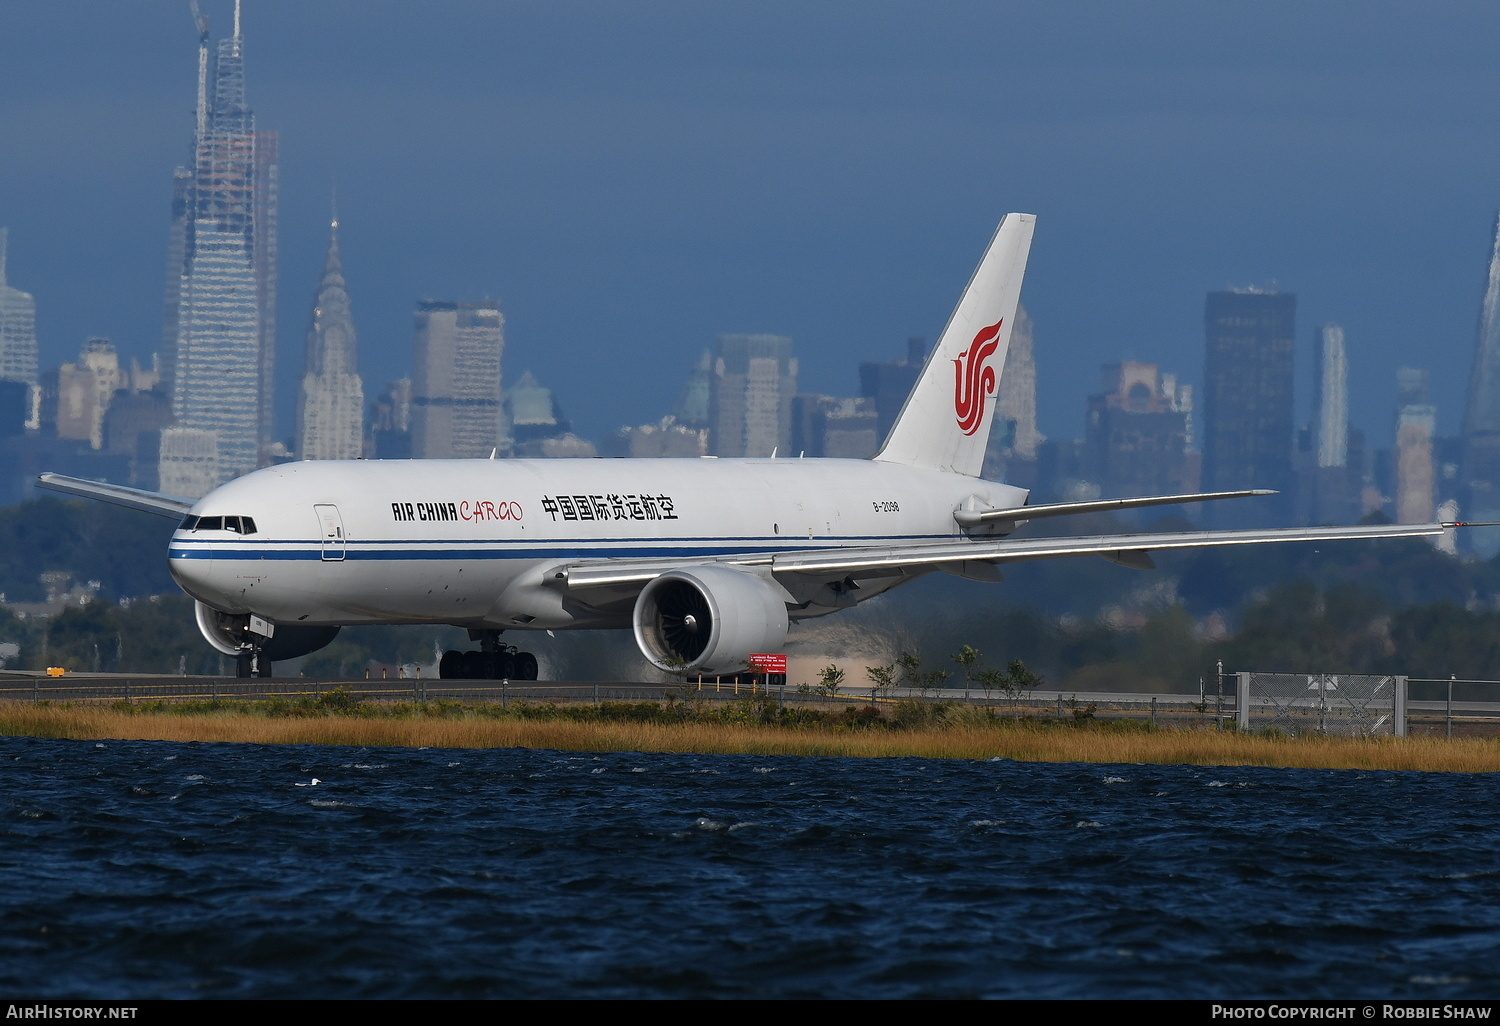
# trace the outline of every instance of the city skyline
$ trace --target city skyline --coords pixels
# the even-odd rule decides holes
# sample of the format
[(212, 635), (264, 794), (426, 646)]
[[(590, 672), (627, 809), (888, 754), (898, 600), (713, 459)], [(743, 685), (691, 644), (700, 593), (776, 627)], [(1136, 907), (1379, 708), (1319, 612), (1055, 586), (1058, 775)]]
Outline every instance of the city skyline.
[[(514, 357), (557, 390), (584, 435), (597, 438), (670, 409), (678, 384), (639, 365), (684, 366), (721, 332), (778, 333), (798, 340), (805, 389), (848, 395), (858, 361), (886, 359), (909, 335), (935, 336), (953, 302), (952, 286), (1004, 210), (1033, 209), (1041, 222), (1026, 302), (1037, 322), (1038, 430), (1054, 437), (1073, 431), (1075, 397), (1091, 390), (1094, 366), (1131, 359), (1157, 363), (1201, 384), (1197, 314), (1204, 291), (1275, 281), (1298, 296), (1305, 323), (1339, 322), (1348, 332), (1351, 408), (1374, 440), (1390, 438), (1388, 378), (1414, 345), (1430, 356), (1440, 433), (1455, 433), (1467, 376), (1500, 144), (1487, 132), (1500, 101), (1488, 80), (1487, 32), (1500, 15), (1480, 5), (1454, 5), (1435, 18), (1395, 4), (1356, 25), (1331, 13), (1263, 2), (1232, 11), (1168, 7), (1152, 12), (941, 5), (924, 11), (871, 5), (856, 24), (836, 5), (642, 10), (634, 6), (429, 5), (420, 10), (249, 1), (244, 14), (254, 53), (251, 85), (262, 124), (283, 135), (282, 277), (313, 281), (322, 262), (327, 188), (336, 181), (353, 224), (344, 249), (362, 286), (363, 375), (379, 382), (407, 374), (410, 304), (429, 297), (498, 295), (508, 313)], [(55, 5), (17, 1), (0, 10), (0, 223), (12, 225), (10, 282), (36, 296), (44, 364), (66, 360), (91, 334), (112, 337), (124, 356), (148, 361), (161, 334), (157, 279), (170, 170), (179, 151), (195, 41), (184, 3), (166, 0), (72, 17)], [(300, 366), (282, 360), (277, 435), (290, 439)], [(283, 289), (282, 351), (296, 352), (304, 299)], [(1313, 353), (1298, 339), (1298, 423), (1310, 417)], [(1225, 61), (1197, 58), (1204, 40), (1235, 40)], [(221, 35), (231, 13), (227, 0), (203, 2)], [(985, 39), (1025, 40), (999, 61)]]

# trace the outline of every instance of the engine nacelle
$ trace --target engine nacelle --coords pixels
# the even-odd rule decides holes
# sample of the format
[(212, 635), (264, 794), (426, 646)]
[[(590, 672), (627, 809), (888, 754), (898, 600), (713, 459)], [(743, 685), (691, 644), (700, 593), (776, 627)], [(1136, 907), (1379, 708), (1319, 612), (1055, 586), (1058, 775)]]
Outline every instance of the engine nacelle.
[(635, 604), (633, 620), (636, 642), (647, 659), (660, 669), (682, 672), (735, 673), (745, 669), (750, 654), (779, 651), (785, 641), (789, 623), (785, 600), (774, 585), (751, 573), (720, 566), (701, 566), (669, 571), (645, 585)]
[[(260, 657), (268, 663), (300, 657), (321, 649), (333, 641), (341, 629), (337, 626), (306, 626), (276, 625), (273, 636), (262, 641), (259, 648)], [(199, 631), (212, 647), (224, 655), (237, 656), (249, 634), (250, 616), (243, 614), (225, 614), (199, 601), (195, 601), (195, 615)]]

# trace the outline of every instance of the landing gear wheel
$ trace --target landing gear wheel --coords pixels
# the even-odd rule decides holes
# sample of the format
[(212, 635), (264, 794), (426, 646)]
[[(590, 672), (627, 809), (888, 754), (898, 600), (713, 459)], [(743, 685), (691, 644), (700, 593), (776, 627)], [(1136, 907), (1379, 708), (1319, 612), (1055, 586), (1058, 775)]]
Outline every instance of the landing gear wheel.
[(461, 678), (474, 680), (486, 679), (489, 669), (489, 661), (486, 653), (475, 651), (462, 652), (461, 661)]
[(539, 669), (536, 657), (528, 652), (518, 652), (514, 659), (514, 679), (525, 681), (537, 681)]
[(496, 670), (495, 677), (499, 679), (511, 679), (516, 677), (515, 668), (515, 656), (509, 652), (500, 652), (493, 655)]
[(464, 653), (456, 650), (449, 650), (444, 652), (439, 661), (439, 678), (444, 679), (461, 679), (463, 675)]

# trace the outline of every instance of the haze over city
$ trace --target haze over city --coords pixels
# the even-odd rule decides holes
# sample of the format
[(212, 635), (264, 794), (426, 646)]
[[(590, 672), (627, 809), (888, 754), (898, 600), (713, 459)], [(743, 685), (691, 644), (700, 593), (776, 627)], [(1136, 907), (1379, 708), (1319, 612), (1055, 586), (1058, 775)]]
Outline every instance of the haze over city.
[[(506, 378), (531, 370), (553, 390), (581, 436), (596, 438), (669, 412), (696, 357), (721, 332), (772, 332), (794, 339), (804, 390), (851, 394), (857, 361), (898, 358), (909, 335), (936, 336), (999, 215), (1019, 208), (1040, 217), (1024, 299), (1035, 322), (1039, 428), (1051, 437), (1076, 437), (1101, 364), (1135, 358), (1201, 382), (1205, 291), (1269, 283), (1297, 295), (1298, 417), (1309, 410), (1313, 328), (1332, 319), (1347, 329), (1353, 423), (1388, 445), (1398, 366), (1428, 368), (1441, 434), (1457, 430), (1495, 208), (1497, 91), (1490, 52), (1500, 13), (1488, 4), (1372, 4), (1353, 10), (1286, 3), (1210, 6), (768, 3), (750, 5), (245, 3), (247, 95), (261, 128), (281, 133), (278, 433), (290, 435), (303, 336), (326, 247), (330, 195), (337, 187), (342, 249), (368, 395), (409, 372), (416, 300), (498, 298), (506, 318)], [(143, 362), (158, 348), (173, 169), (190, 156), (197, 33), (180, 0), (80, 7), (12, 0), (0, 10), (0, 223), (11, 227), (8, 280), (36, 297), (42, 365), (73, 358), (87, 335), (103, 335)], [(229, 33), (231, 4), (203, 0), (216, 38)]]

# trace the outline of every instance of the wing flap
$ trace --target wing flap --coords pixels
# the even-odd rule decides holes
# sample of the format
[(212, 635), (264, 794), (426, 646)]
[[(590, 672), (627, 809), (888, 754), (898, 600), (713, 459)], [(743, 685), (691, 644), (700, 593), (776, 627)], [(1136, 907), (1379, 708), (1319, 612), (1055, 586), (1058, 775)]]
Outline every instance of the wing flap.
[(739, 556), (669, 557), (647, 560), (626, 560), (604, 559), (578, 562), (559, 567), (552, 578), (562, 583), (570, 590), (582, 588), (615, 588), (641, 585), (670, 570), (688, 566), (722, 564), (737, 566), (766, 566), (771, 564), (771, 557), (762, 554)]

